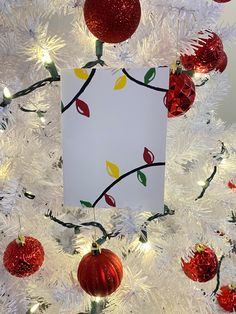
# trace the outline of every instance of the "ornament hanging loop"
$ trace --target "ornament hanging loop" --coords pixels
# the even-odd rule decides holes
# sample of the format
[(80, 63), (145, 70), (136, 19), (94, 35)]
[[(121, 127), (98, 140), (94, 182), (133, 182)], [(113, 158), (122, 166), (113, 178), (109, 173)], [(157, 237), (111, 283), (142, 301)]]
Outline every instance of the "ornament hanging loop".
[(19, 229), (18, 235), (18, 239), (21, 239), (22, 237), (22, 230), (21, 217), (19, 213), (18, 215)]
[(180, 8), (178, 13), (179, 13), (177, 24), (177, 28), (176, 41), (176, 60), (179, 60), (180, 54), (180, 50), (179, 52), (180, 46), (180, 18), (181, 14), (184, 9), (183, 7), (181, 8)]
[(181, 13), (184, 9), (183, 7), (178, 9), (178, 16), (177, 25), (176, 42), (176, 60), (174, 64), (172, 64), (171, 69), (172, 73), (175, 74), (181, 74), (183, 71), (182, 65), (180, 59), (180, 21)]

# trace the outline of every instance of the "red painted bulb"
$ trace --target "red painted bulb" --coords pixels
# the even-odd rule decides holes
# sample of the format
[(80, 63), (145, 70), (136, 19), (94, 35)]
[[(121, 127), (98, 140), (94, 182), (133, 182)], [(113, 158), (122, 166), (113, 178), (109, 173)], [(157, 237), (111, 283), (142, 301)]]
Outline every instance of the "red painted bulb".
[(8, 272), (12, 275), (18, 277), (26, 277), (31, 275), (38, 271), (42, 265), (44, 260), (44, 252), (43, 248), (41, 244), (37, 239), (31, 237), (25, 236), (27, 237), (20, 237), (16, 240), (12, 241), (7, 247), (4, 253), (3, 260), (4, 265)]
[(220, 38), (216, 33), (212, 32), (208, 32), (211, 36), (206, 39), (202, 39), (196, 42), (201, 46), (193, 45), (195, 51), (195, 55), (181, 55), (181, 61), (185, 69), (188, 70), (200, 73), (207, 73), (213, 70), (215, 70), (218, 65), (219, 61), (222, 56), (223, 50), (223, 44)]
[(231, 285), (227, 286), (222, 286), (217, 296), (217, 300), (221, 308), (222, 308), (226, 311), (231, 312), (236, 312), (236, 286)]
[(191, 256), (188, 261), (181, 259), (182, 263), (182, 268), (184, 272), (191, 280), (201, 282), (206, 282), (214, 278), (217, 273), (218, 265), (218, 261), (215, 252), (210, 248), (202, 244), (198, 244), (194, 247), (196, 248), (191, 252)]
[(168, 117), (171, 118), (180, 116), (186, 113), (191, 107), (194, 102), (195, 98), (195, 86), (193, 81), (190, 76), (184, 73), (177, 74), (171, 72), (170, 77), (170, 86), (164, 98), (164, 102), (168, 110)]
[(141, 17), (141, 8), (139, 0), (86, 0), (84, 6), (84, 16), (86, 24), (91, 33), (100, 40), (107, 43), (119, 43), (124, 41), (131, 37), (138, 27)]
[(104, 297), (109, 295), (113, 293), (119, 287), (123, 277), (123, 267), (121, 261), (118, 256), (111, 251), (107, 249), (99, 249), (97, 244), (93, 244), (92, 252), (85, 255), (82, 259), (79, 265), (77, 274), (78, 280), (83, 290), (89, 294), (93, 296)]

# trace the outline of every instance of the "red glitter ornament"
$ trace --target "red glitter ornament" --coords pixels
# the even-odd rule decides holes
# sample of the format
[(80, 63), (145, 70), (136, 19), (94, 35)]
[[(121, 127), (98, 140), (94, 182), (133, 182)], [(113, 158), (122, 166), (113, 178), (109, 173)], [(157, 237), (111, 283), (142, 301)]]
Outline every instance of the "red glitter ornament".
[(221, 287), (219, 294), (217, 296), (217, 300), (219, 304), (225, 311), (232, 312), (236, 312), (236, 286), (230, 285), (226, 286)]
[(171, 73), (170, 76), (170, 86), (164, 98), (164, 102), (168, 110), (168, 116), (169, 118), (176, 117), (182, 115), (188, 111), (191, 107), (194, 102), (195, 98), (195, 86), (193, 81), (190, 76), (185, 73)]
[(84, 17), (88, 28), (92, 34), (100, 40), (107, 43), (119, 43), (124, 41), (131, 37), (136, 30), (139, 24), (141, 17), (141, 8), (139, 0), (86, 0), (84, 6)]
[(210, 248), (202, 244), (198, 244), (195, 246), (195, 250), (192, 251), (193, 255), (189, 260), (190, 261), (185, 261), (181, 258), (182, 264), (182, 268), (184, 272), (188, 277), (194, 281), (202, 282), (206, 282), (214, 278), (217, 272), (218, 266), (218, 261), (215, 252)]
[(44, 259), (44, 251), (42, 246), (40, 242), (36, 239), (28, 236), (24, 237), (19, 235), (19, 238), (9, 243), (4, 253), (3, 260), (4, 265), (8, 272), (12, 275), (18, 277), (26, 277), (31, 275), (40, 269), (43, 263)]
[(223, 51), (219, 58), (218, 62), (216, 66), (215, 70), (221, 72), (221, 73), (224, 72), (225, 68), (226, 69), (228, 63), (228, 59), (227, 54)]
[(212, 0), (218, 3), (223, 3), (230, 2), (232, 0)]
[(99, 249), (98, 245), (94, 242), (92, 249), (92, 251), (84, 256), (79, 264), (77, 276), (81, 286), (89, 295), (103, 297), (107, 296), (113, 293), (119, 286), (123, 277), (123, 267), (121, 262), (118, 256), (111, 251), (107, 249)]
[(182, 55), (181, 57), (181, 61), (185, 69), (193, 71), (200, 73), (207, 73), (215, 69), (216, 69), (217, 66), (222, 54), (223, 50), (223, 44), (220, 38), (217, 34), (213, 32), (209, 32), (211, 36), (206, 39), (201, 39), (201, 41), (196, 42), (201, 45), (200, 47), (193, 45), (195, 51), (195, 55)]

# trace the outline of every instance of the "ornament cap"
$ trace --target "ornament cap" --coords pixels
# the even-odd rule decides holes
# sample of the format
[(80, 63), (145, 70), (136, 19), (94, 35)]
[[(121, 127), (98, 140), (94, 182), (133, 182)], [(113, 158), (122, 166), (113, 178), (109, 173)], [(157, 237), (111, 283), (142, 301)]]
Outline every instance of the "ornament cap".
[(16, 243), (20, 246), (24, 246), (25, 244), (25, 236), (19, 234), (17, 240), (16, 238)]
[(229, 287), (228, 288), (232, 291), (236, 290), (236, 285), (232, 284), (231, 284), (227, 286)]
[(171, 65), (171, 73), (175, 74), (179, 74), (183, 72), (183, 69), (182, 64), (180, 60), (176, 60), (176, 62), (172, 64)]
[(95, 256), (100, 255), (101, 251), (101, 249), (97, 242), (93, 242), (92, 245), (91, 251), (93, 256)]
[(195, 246), (196, 251), (200, 253), (205, 251), (206, 246), (203, 244), (196, 244), (196, 248)]

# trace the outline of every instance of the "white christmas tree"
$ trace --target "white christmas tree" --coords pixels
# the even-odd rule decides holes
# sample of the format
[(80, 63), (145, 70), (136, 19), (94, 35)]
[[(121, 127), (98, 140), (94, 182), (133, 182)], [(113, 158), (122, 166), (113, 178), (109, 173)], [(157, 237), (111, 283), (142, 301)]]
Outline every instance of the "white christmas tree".
[[(227, 313), (217, 300), (217, 294), (222, 286), (232, 285), (230, 291), (234, 298), (233, 310), (236, 311), (235, 291), (236, 277), (236, 144), (235, 140), (236, 124), (226, 128), (225, 123), (216, 117), (215, 109), (222, 101), (229, 88), (226, 75), (214, 70), (206, 74), (192, 73), (196, 86), (196, 98), (192, 108), (180, 116), (168, 120), (166, 181), (165, 186), (165, 212), (162, 216), (149, 211), (139, 212), (125, 209), (111, 208), (96, 211), (96, 222), (92, 208), (72, 210), (63, 206), (62, 153), (60, 117), (60, 68), (81, 67), (95, 58), (94, 48), (96, 39), (89, 31), (84, 20), (84, 0), (0, 0), (0, 66), (1, 102), (0, 122), (1, 126), (0, 177), (0, 234), (1, 238), (0, 283), (1, 298), (0, 312), (4, 314), (46, 313), (51, 314), (63, 313), (72, 314), (84, 313), (143, 314)], [(104, 44), (103, 59), (108, 66), (117, 68), (143, 66), (170, 65), (179, 60), (180, 54), (192, 55), (200, 32), (203, 38), (209, 38), (209, 30), (217, 34), (225, 45), (235, 38), (236, 31), (234, 27), (217, 25), (224, 4), (211, 0), (141, 0), (142, 17), (138, 28), (131, 38), (119, 44)], [(83, 291), (77, 279), (77, 270), (82, 257), (90, 251), (95, 227), (98, 242), (118, 255), (123, 263), (123, 279), (118, 290), (105, 298), (93, 297)], [(25, 237), (32, 237), (41, 243), (45, 254), (43, 265), (34, 254), (35, 263), (42, 267), (31, 276), (21, 278), (12, 275), (7, 271), (3, 256), (9, 243), (19, 237), (17, 245), (24, 247)], [(199, 244), (196, 249), (200, 252), (206, 248), (201, 243), (215, 251), (219, 263), (214, 278), (204, 283), (194, 281), (186, 276), (181, 266), (181, 258), (188, 262), (194, 255), (195, 244)], [(14, 268), (13, 261), (8, 261), (8, 268)], [(112, 1), (108, 2), (108, 11), (112, 6)], [(121, 6), (130, 2), (122, 0)]]

